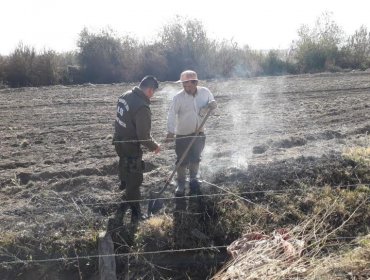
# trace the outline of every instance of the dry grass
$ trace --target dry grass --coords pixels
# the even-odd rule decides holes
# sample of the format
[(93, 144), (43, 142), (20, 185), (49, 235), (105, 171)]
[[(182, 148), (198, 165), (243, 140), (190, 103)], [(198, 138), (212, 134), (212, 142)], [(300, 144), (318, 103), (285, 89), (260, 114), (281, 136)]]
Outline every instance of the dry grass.
[(319, 259), (311, 270), (310, 270), (307, 278), (312, 279), (333, 279), (334, 277), (337, 279), (368, 279), (370, 276), (370, 235), (360, 237), (351, 243), (355, 247), (343, 249), (339, 254), (332, 254), (329, 256)]
[[(244, 248), (225, 265), (213, 278), (214, 280), (249, 279), (370, 279), (370, 236), (368, 235), (370, 226), (370, 208), (369, 204), (370, 188), (365, 185), (360, 185), (353, 189), (334, 189), (329, 186), (320, 190), (315, 190), (308, 188), (299, 195), (292, 195), (292, 193), (274, 194), (265, 198), (275, 215), (269, 216), (255, 208), (238, 203), (228, 203), (228, 206), (237, 204), (236, 214), (232, 212), (235, 207), (225, 207), (224, 211), (219, 211), (222, 220), (229, 221), (223, 226), (230, 224), (230, 220), (234, 218), (233, 224), (238, 225), (239, 231), (244, 224), (244, 238), (239, 239), (239, 243), (233, 243), (233, 248)], [(344, 154), (345, 158), (355, 162), (359, 181), (369, 179), (370, 155), (370, 148), (366, 147), (348, 149)], [(291, 245), (291, 251), (287, 251), (283, 239), (276, 238), (275, 229), (281, 227), (290, 227), (287, 240)], [(262, 234), (269, 233), (264, 240), (248, 240), (249, 233), (257, 230)], [(296, 246), (297, 242), (304, 242), (303, 250)], [(240, 212), (245, 213), (243, 217)]]
[(161, 249), (170, 249), (173, 245), (173, 222), (171, 217), (166, 215), (161, 215), (159, 216), (154, 216), (140, 224), (137, 231), (135, 235), (135, 243), (138, 250), (143, 250), (147, 251)]
[[(338, 234), (358, 214), (361, 207), (368, 202), (368, 198), (364, 198), (342, 223), (336, 228), (329, 227), (333, 215), (336, 215), (337, 205), (333, 204), (326, 204), (326, 207), (322, 209), (321, 213), (314, 215), (293, 228), (283, 236), (274, 233), (274, 237), (270, 237), (265, 240), (244, 241), (247, 249), (243, 251), (223, 267), (212, 279), (216, 280), (243, 279), (324, 279), (315, 277), (320, 273), (322, 277), (340, 267), (338, 264), (327, 271), (318, 269), (318, 266), (323, 267), (322, 264), (324, 260), (328, 262), (333, 251), (343, 250), (349, 245), (340, 240)], [(360, 259), (352, 260), (348, 267), (349, 271), (357, 262), (361, 261), (364, 268), (370, 265), (369, 258), (366, 260)], [(362, 258), (365, 252), (360, 252), (356, 256)], [(302, 248), (297, 244), (304, 243)], [(345, 268), (343, 273), (347, 271)]]
[(350, 148), (345, 151), (344, 154), (345, 157), (353, 160), (359, 164), (361, 164), (365, 166), (370, 166), (370, 147), (353, 147), (355, 148)]

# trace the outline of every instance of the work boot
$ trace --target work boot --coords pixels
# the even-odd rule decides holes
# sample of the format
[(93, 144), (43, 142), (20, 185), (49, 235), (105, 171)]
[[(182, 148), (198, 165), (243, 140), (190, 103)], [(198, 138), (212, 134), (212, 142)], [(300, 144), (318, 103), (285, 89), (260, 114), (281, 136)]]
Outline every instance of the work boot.
[(177, 197), (181, 197), (185, 196), (185, 184), (181, 184), (181, 185), (179, 184), (176, 189), (175, 192), (175, 196)]
[(121, 183), (119, 187), (120, 190), (125, 190), (126, 188), (126, 182), (122, 180), (121, 179)]
[(140, 204), (137, 202), (133, 202), (135, 203), (131, 203), (131, 224), (136, 224), (140, 221), (142, 221), (148, 218), (146, 215), (142, 214)]
[(201, 193), (201, 189), (200, 191), (201, 184), (199, 180), (197, 179), (191, 179), (189, 183), (189, 189), (190, 187), (189, 193), (190, 197), (192, 195), (200, 195)]
[(115, 213), (108, 221), (107, 231), (114, 231), (120, 229), (123, 225), (123, 219), (128, 208), (128, 207), (127, 203), (124, 203), (120, 204)]

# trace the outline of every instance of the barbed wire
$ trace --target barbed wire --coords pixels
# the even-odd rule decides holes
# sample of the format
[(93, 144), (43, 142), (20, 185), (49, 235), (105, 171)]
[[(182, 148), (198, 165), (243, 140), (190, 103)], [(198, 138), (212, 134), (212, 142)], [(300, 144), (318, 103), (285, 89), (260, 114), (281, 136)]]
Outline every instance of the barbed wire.
[[(187, 199), (191, 198), (214, 197), (234, 196), (240, 199), (259, 207), (263, 207), (257, 203), (250, 200), (241, 195), (259, 194), (264, 193), (266, 194), (283, 193), (298, 191), (299, 192), (313, 190), (323, 190), (325, 186), (320, 187), (298, 188), (272, 189), (266, 190), (262, 190), (239, 192), (232, 192), (231, 190), (227, 190), (217, 185), (204, 180), (202, 182), (212, 186), (216, 187), (225, 192), (223, 193), (209, 194), (205, 194), (189, 195), (178, 197), (165, 197), (151, 198), (135, 200), (123, 200), (106, 202), (90, 203), (85, 203), (81, 200), (75, 198), (70, 204), (69, 202), (63, 205), (49, 206), (41, 207), (37, 207), (33, 210), (42, 210), (63, 209), (68, 207), (75, 208), (76, 206), (92, 207), (97, 206), (118, 205), (126, 203), (137, 203), (149, 202), (157, 200), (165, 201)], [(361, 186), (370, 186), (370, 184), (364, 183), (360, 183), (356, 184), (340, 185), (332, 186), (328, 185), (331, 189), (347, 188)], [(265, 209), (268, 213), (273, 214), (269, 210)], [(9, 212), (9, 210), (4, 212)]]
[[(161, 144), (169, 144), (173, 143), (177, 139), (198, 138), (211, 138), (223, 136), (231, 137), (232, 136), (238, 136), (240, 140), (241, 139), (243, 139), (239, 136), (249, 134), (253, 134), (256, 132), (254, 131), (243, 130), (236, 133), (227, 133), (229, 134), (221, 133), (215, 134), (213, 133), (209, 134), (205, 133), (205, 135), (192, 135), (180, 136), (172, 138), (170, 142), (161, 141), (160, 145)], [(114, 140), (110, 138), (105, 137), (105, 140), (108, 140), (113, 144), (116, 143), (138, 143), (147, 142), (155, 140), (154, 138), (150, 139), (146, 139), (138, 140), (140, 139), (124, 140)], [(268, 127), (268, 129), (276, 129), (278, 128), (283, 129), (283, 127), (275, 126), (273, 127)], [(167, 131), (164, 133), (158, 131), (159, 132), (154, 132), (154, 134), (162, 133), (164, 136), (167, 134)], [(51, 141), (49, 141), (43, 142), (43, 143), (52, 144), (56, 144)], [(99, 137), (92, 140), (104, 140)], [(86, 142), (90, 140), (89, 138), (86, 138)], [(152, 134), (153, 135), (153, 131)]]
[(207, 184), (217, 188), (229, 194), (245, 201), (260, 208), (266, 212), (270, 214), (274, 214), (273, 213), (264, 207), (260, 205), (259, 204), (254, 202), (235, 193), (227, 189), (221, 187), (215, 184), (208, 182), (204, 180), (202, 181), (205, 182)]
[[(204, 138), (202, 137), (211, 138), (217, 137), (228, 136), (226, 137), (236, 136), (240, 139), (241, 139), (240, 135), (253, 134), (257, 131), (250, 131), (243, 129), (243, 131), (239, 131), (236, 133), (227, 133), (229, 134), (222, 133), (214, 134), (214, 133), (202, 135), (201, 136), (189, 135), (181, 136), (173, 138), (173, 141), (169, 142), (161, 141), (160, 145), (161, 144), (171, 144), (175, 139), (198, 138)], [(154, 139), (145, 139), (141, 140), (137, 139), (127, 140), (114, 140), (111, 138), (107, 138), (106, 136), (106, 140), (109, 140), (112, 144), (117, 143), (140, 143), (152, 141)], [(261, 131), (266, 131), (276, 129), (283, 130), (281, 129), (286, 129), (283, 122), (282, 125), (278, 126), (272, 126), (262, 127)], [(151, 134), (154, 135), (159, 134), (163, 134), (164, 136), (168, 133), (166, 129), (164, 130), (152, 130)], [(252, 121), (250, 125), (250, 126), (255, 128), (256, 124), (261, 125), (265, 125), (269, 122), (256, 122)], [(338, 137), (333, 137), (334, 139)], [(101, 139), (99, 140), (105, 140), (103, 139), (99, 138)], [(52, 143), (50, 142), (52, 141), (48, 142), (46, 143)], [(320, 138), (320, 135), (317, 137)], [(248, 123), (246, 126), (248, 127)], [(317, 125), (314, 127), (318, 127)], [(16, 131), (13, 132), (16, 133)]]
[[(162, 144), (169, 144), (173, 143), (177, 139), (198, 138), (211, 138), (223, 136), (225, 137), (238, 136), (239, 139), (242, 139), (241, 135), (252, 134), (256, 133), (254, 132), (256, 131), (245, 131), (244, 129), (243, 133), (239, 132), (235, 133), (230, 133), (224, 134), (226, 133), (212, 134), (214, 133), (202, 135), (196, 136), (198, 135), (192, 135), (180, 136), (172, 138), (170, 142), (166, 142), (164, 141), (160, 143)], [(143, 140), (112, 140), (112, 143), (135, 143), (148, 142), (154, 140), (152, 139), (145, 139)], [(275, 129), (280, 128), (278, 129), (282, 129), (285, 127), (277, 126), (272, 126), (274, 127), (269, 127), (264, 129), (264, 130), (271, 129)], [(337, 138), (338, 137), (333, 137), (333, 139)], [(283, 139), (285, 138), (281, 137), (279, 138)], [(317, 137), (320, 138), (320, 136)]]
[[(146, 252), (136, 252), (117, 254), (108, 254), (102, 255), (102, 254), (83, 256), (54, 258), (34, 260), (21, 260), (9, 261), (1, 262), (0, 265), (25, 264), (34, 263), (56, 262), (63, 261), (70, 261), (82, 259), (88, 259), (104, 257), (125, 257), (142, 255), (163, 254), (167, 254), (171, 253), (192, 251), (209, 250), (217, 250), (223, 248), (228, 248), (225, 244), (224, 246), (214, 246), (191, 248), (185, 249), (163, 250), (154, 251)], [(219, 188), (227, 193), (216, 195), (233, 195), (239, 198), (244, 200), (244, 198), (239, 196), (239, 195), (223, 188), (215, 184), (206, 181), (202, 181), (212, 186)], [(283, 191), (285, 192), (293, 190), (294, 191), (301, 190), (303, 191), (305, 189), (284, 189), (280, 190), (266, 190), (247, 192), (243, 193), (254, 193)], [(334, 238), (329, 239), (331, 240), (350, 239), (354, 239), (358, 237), (338, 237)], [(345, 187), (355, 186), (362, 185), (370, 185), (370, 184), (352, 184), (350, 185), (345, 185)], [(205, 196), (203, 195), (197, 195), (195, 196), (189, 196), (187, 197)], [(142, 201), (149, 201), (149, 199), (139, 200)], [(343, 185), (340, 185), (336, 187), (343, 187)], [(166, 199), (175, 199), (173, 198), (163, 198)], [(315, 187), (316, 190), (321, 187)], [(122, 201), (118, 203), (123, 203)], [(73, 205), (76, 206), (76, 204)]]
[(212, 250), (216, 250), (225, 248), (228, 246), (225, 245), (221, 246), (211, 246), (205, 247), (189, 248), (179, 249), (165, 250), (161, 250), (145, 252), (139, 252), (141, 251), (135, 252), (115, 254), (102, 254), (82, 256), (72, 257), (48, 258), (50, 259), (27, 260), (22, 260), (10, 261), (0, 262), (0, 265), (18, 264), (35, 263), (55, 262), (64, 261), (69, 261), (83, 259), (88, 259), (104, 257), (121, 257), (134, 256), (143, 255), (164, 254), (168, 253), (187, 252), (193, 251)]
[[(109, 257), (121, 257), (140, 256), (160, 254), (167, 254), (178, 253), (199, 251), (210, 250), (215, 251), (219, 251), (219, 249), (226, 249), (229, 245), (220, 245), (218, 246), (209, 246), (192, 248), (174, 249), (169, 250), (143, 251), (113, 254), (100, 254), (90, 255), (71, 257), (47, 258), (48, 259), (35, 259), (37, 260), (32, 259), (26, 260), (18, 259), (14, 261), (6, 261), (0, 262), (0, 265), (4, 266), (5, 265), (21, 264), (40, 263), (56, 262), (67, 261), (74, 261), (82, 259), (89, 259)], [(329, 241), (348, 240), (353, 240), (362, 237), (360, 236), (354, 236), (342, 237), (338, 237), (330, 238), (325, 238)], [(358, 244), (352, 243), (353, 246)], [(351, 245), (350, 243), (345, 245)]]

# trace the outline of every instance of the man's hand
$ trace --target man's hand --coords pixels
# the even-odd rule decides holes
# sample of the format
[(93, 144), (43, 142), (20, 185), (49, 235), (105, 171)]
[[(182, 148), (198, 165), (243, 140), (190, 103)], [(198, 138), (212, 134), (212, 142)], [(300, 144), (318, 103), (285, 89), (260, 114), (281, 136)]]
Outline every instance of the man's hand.
[(217, 108), (217, 104), (215, 100), (213, 100), (209, 102), (207, 106), (210, 110), (215, 110)]
[(156, 154), (158, 154), (160, 151), (161, 149), (159, 144), (157, 147), (153, 152)]
[(175, 136), (173, 133), (168, 132), (165, 140), (166, 143), (172, 142), (174, 140)]
[(216, 101), (213, 100), (211, 101), (205, 106), (200, 109), (199, 114), (202, 118), (203, 117), (207, 114), (209, 110), (212, 111), (216, 109), (217, 108), (217, 104)]

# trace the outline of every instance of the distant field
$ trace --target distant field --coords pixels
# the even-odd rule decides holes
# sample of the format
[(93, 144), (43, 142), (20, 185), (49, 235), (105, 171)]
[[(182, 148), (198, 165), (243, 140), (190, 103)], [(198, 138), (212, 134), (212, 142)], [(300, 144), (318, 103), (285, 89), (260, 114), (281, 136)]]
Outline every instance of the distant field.
[[(119, 95), (133, 86), (126, 84), (107, 85), (59, 86), (40, 88), (0, 89), (0, 222), (0, 235), (24, 236), (45, 238), (50, 234), (55, 235), (55, 242), (59, 243), (57, 231), (73, 236), (88, 234), (83, 227), (86, 223), (81, 219), (78, 229), (74, 232), (68, 225), (71, 219), (89, 207), (78, 210), (77, 205), (100, 203), (109, 214), (110, 209), (106, 204), (120, 198), (116, 168), (118, 159), (111, 144), (116, 102)], [(247, 189), (254, 189), (258, 180), (266, 188), (278, 186), (285, 174), (292, 174), (298, 163), (300, 172), (310, 169), (316, 162), (324, 157), (339, 154), (348, 147), (369, 145), (367, 135), (370, 131), (370, 73), (341, 73), (258, 78), (242, 80), (203, 81), (199, 84), (209, 87), (214, 94), (219, 106), (215, 115), (211, 117), (207, 125), (207, 143), (201, 168), (203, 178), (233, 187), (236, 180)], [(147, 197), (148, 188), (158, 189), (174, 167), (174, 152), (172, 144), (163, 144), (161, 155), (145, 154), (149, 169), (144, 178), (143, 197)], [(153, 137), (162, 143), (166, 133), (166, 116), (171, 99), (181, 87), (171, 83), (163, 83), (152, 103)], [(103, 229), (107, 218), (98, 207), (91, 207), (89, 220), (93, 221), (95, 231)], [(262, 168), (268, 169), (275, 167), (279, 170), (276, 180), (256, 175), (252, 186), (249, 172), (256, 172)], [(171, 188), (165, 195), (173, 196)], [(211, 191), (205, 186), (204, 193)]]

